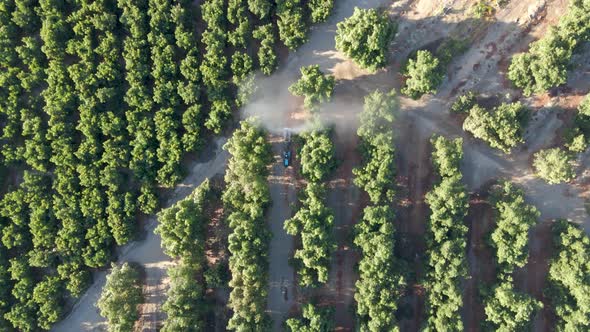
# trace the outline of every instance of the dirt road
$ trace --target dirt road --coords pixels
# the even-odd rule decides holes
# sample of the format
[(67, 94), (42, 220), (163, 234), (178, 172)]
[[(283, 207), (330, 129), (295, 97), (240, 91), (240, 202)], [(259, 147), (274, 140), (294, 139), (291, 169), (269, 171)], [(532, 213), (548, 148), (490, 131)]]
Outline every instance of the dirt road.
[(481, 322), (485, 319), (484, 306), (480, 294), (479, 286), (488, 286), (495, 282), (496, 276), (496, 272), (494, 264), (494, 253), (491, 247), (486, 243), (486, 239), (493, 226), (493, 209), (487, 202), (487, 194), (481, 196), (475, 193), (470, 200), (470, 206), (468, 214), (466, 218), (466, 223), (469, 227), (467, 243), (467, 259), (469, 263), (469, 278), (464, 281), (464, 300), (463, 317), (464, 325), (467, 331), (478, 331), (481, 327)]
[(402, 331), (416, 331), (420, 329), (424, 318), (423, 313), (425, 295), (423, 286), (419, 281), (424, 277), (425, 247), (425, 234), (429, 211), (425, 201), (424, 196), (431, 187), (433, 179), (430, 157), (431, 150), (429, 140), (432, 131), (417, 127), (415, 122), (407, 113), (398, 115), (398, 121), (396, 125), (397, 172), (398, 192), (399, 203), (396, 208), (398, 213), (395, 220), (396, 234), (396, 253), (409, 263), (414, 275), (413, 279), (409, 281), (409, 289), (406, 297), (400, 306), (407, 306), (408, 317), (400, 317), (400, 327)]
[[(294, 238), (283, 230), (284, 221), (292, 216), (291, 203), (296, 202), (297, 191), (293, 167), (284, 168), (282, 155), (286, 148), (286, 144), (283, 138), (279, 136), (271, 136), (270, 140), (275, 161), (271, 167), (271, 172), (269, 178), (269, 188), (272, 199), (272, 204), (267, 213), (268, 226), (272, 234), (272, 238), (269, 250), (269, 290), (267, 307), (273, 322), (273, 331), (281, 331), (281, 326), (289, 312), (296, 302), (295, 272), (289, 263), (289, 259), (293, 256), (294, 244)], [(291, 149), (291, 153), (296, 152)]]
[[(142, 306), (142, 312), (139, 322), (141, 331), (156, 331), (156, 326), (163, 317), (163, 313), (159, 310), (165, 299), (165, 292), (167, 288), (166, 270), (172, 263), (169, 257), (164, 254), (161, 248), (161, 238), (153, 232), (157, 224), (156, 216), (151, 216), (145, 229), (146, 237), (121, 248), (117, 263), (130, 262), (137, 263), (145, 269), (146, 283), (144, 287), (145, 302)], [(106, 324), (104, 320), (99, 314), (95, 304), (106, 281), (106, 272), (99, 272), (94, 275), (94, 283), (79, 300), (68, 315), (53, 327), (52, 331), (61, 332), (106, 331)], [(209, 157), (194, 164), (189, 170), (189, 174), (175, 189), (165, 206), (170, 206), (190, 193), (207, 178), (211, 177), (224, 171), (229, 154), (221, 149), (227, 139), (219, 137), (203, 155)]]
[(334, 236), (337, 246), (332, 258), (328, 282), (322, 291), (323, 296), (335, 306), (335, 326), (337, 331), (354, 331), (354, 315), (350, 314), (354, 311), (354, 303), (355, 283), (358, 277), (355, 267), (358, 262), (359, 256), (353, 249), (354, 226), (359, 220), (363, 204), (360, 191), (352, 182), (352, 169), (359, 165), (360, 158), (356, 149), (358, 137), (354, 134), (336, 131), (333, 138), (336, 148), (336, 158), (341, 163), (336, 171), (334, 176), (328, 185), (327, 206), (333, 210), (335, 219), (334, 226)]

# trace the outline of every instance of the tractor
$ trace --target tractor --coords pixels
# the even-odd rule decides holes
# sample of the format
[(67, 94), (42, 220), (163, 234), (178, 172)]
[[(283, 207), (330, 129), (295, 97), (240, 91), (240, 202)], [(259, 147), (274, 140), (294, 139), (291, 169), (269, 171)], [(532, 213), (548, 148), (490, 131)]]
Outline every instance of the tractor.
[(284, 138), (285, 144), (283, 154), (283, 163), (285, 167), (286, 167), (290, 166), (291, 160), (291, 153), (290, 149), (291, 137), (291, 132), (289, 128), (284, 128)]

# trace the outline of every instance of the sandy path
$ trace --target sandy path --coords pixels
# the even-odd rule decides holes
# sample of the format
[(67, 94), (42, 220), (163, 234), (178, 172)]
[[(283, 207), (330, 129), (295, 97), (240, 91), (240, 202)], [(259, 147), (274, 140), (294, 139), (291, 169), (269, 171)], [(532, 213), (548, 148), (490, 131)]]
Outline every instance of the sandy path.
[[(132, 262), (139, 264), (145, 268), (146, 282), (144, 289), (145, 302), (142, 308), (140, 323), (141, 331), (155, 331), (158, 323), (163, 317), (163, 313), (159, 311), (165, 299), (165, 292), (167, 287), (166, 278), (166, 270), (172, 263), (169, 257), (164, 254), (161, 248), (161, 239), (159, 235), (154, 234), (153, 230), (157, 224), (156, 216), (151, 216), (145, 229), (146, 237), (121, 248), (117, 263)], [(94, 274), (94, 283), (78, 301), (67, 316), (53, 327), (51, 331), (68, 332), (93, 331), (106, 331), (106, 324), (104, 320), (99, 314), (95, 304), (106, 281), (106, 272), (102, 271)], [(185, 197), (204, 180), (224, 171), (228, 157), (228, 153), (220, 149), (225, 142), (224, 138), (215, 139), (214, 147), (206, 154), (210, 159), (195, 164), (190, 168), (188, 176), (178, 185), (164, 206), (168, 206)]]

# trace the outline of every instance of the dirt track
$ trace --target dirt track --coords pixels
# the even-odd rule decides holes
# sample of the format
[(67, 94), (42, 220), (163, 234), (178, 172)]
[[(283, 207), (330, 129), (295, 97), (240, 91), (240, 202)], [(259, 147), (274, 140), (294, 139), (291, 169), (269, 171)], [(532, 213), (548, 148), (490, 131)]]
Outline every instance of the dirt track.
[(269, 290), (267, 306), (273, 322), (273, 331), (279, 331), (283, 322), (296, 302), (295, 272), (288, 260), (293, 256), (294, 237), (286, 233), (283, 228), (285, 220), (292, 216), (291, 203), (296, 201), (297, 191), (293, 167), (285, 168), (283, 164), (282, 154), (285, 149), (285, 143), (282, 137), (272, 136), (271, 141), (273, 153), (275, 157), (269, 178), (269, 187), (272, 198), (272, 204), (267, 213), (268, 226), (272, 234), (272, 238), (269, 250)]
[[(402, 331), (418, 331), (423, 321), (424, 289), (420, 282), (421, 278), (424, 277), (425, 247), (425, 235), (427, 220), (429, 213), (428, 208), (424, 200), (424, 196), (431, 187), (433, 179), (430, 158), (431, 149), (429, 143), (430, 132), (417, 128), (414, 120), (403, 114), (398, 117), (397, 136), (397, 150), (398, 156), (397, 161), (399, 193), (398, 215), (396, 219), (396, 250), (399, 256), (409, 262), (414, 276), (410, 283), (407, 296), (403, 303), (411, 308), (409, 317), (402, 317), (400, 324)], [(400, 125), (403, 120), (404, 125)]]

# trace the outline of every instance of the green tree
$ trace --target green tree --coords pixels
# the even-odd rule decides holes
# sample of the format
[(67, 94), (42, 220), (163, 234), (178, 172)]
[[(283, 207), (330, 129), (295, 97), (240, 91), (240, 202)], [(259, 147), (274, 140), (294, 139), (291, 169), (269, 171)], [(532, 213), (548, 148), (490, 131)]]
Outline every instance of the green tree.
[(286, 321), (286, 324), (290, 332), (330, 332), (334, 330), (333, 312), (335, 311), (330, 307), (319, 308), (313, 304), (308, 303), (303, 306), (303, 318), (291, 318)]
[(376, 91), (366, 96), (363, 111), (359, 116), (360, 124), (357, 133), (361, 140), (361, 151), (363, 155), (363, 166), (353, 169), (355, 185), (365, 190), (374, 204), (393, 201), (395, 183), (391, 180), (395, 177), (394, 139), (393, 124), (395, 120), (395, 114), (399, 109), (399, 102), (396, 92), (393, 90), (388, 93)]
[(277, 4), (276, 10), (276, 14), (278, 17), (277, 24), (279, 31), (279, 38), (290, 50), (294, 50), (304, 43), (307, 39), (307, 33), (308, 29), (304, 15), (302, 0), (275, 0)]
[(499, 149), (506, 153), (510, 153), (511, 149), (524, 142), (523, 133), (528, 119), (529, 111), (519, 102), (515, 103), (503, 103), (492, 112), (488, 112), (480, 106), (476, 105), (469, 111), (469, 115), (465, 120), (463, 124), (463, 129), (471, 133), (477, 138), (481, 139), (487, 142), (491, 147)]
[(62, 281), (57, 277), (48, 277), (46, 276), (43, 281), (39, 282), (35, 287), (33, 293), (33, 300), (39, 308), (38, 319), (38, 324), (42, 329), (49, 330), (53, 324), (59, 320), (63, 312), (63, 298)]
[(461, 160), (463, 156), (462, 145), (462, 138), (457, 138), (453, 140), (449, 140), (442, 136), (432, 136), (431, 143), (433, 147), (432, 157), (432, 161), (438, 173), (442, 177), (451, 177), (457, 174), (459, 170)]
[(311, 12), (311, 20), (313, 23), (317, 23), (326, 21), (333, 9), (334, 5), (334, 0), (311, 0), (308, 2), (308, 6)]
[(325, 206), (325, 186), (321, 183), (310, 182), (306, 187), (303, 193), (301, 200), (302, 205), (293, 217), (285, 221), (284, 228), (288, 234), (301, 236), (301, 248), (296, 250), (294, 257), (297, 261), (299, 284), (305, 287), (311, 286), (314, 287), (322, 283), (326, 283), (328, 279), (332, 252), (336, 249), (336, 244), (332, 234), (332, 230), (334, 222), (334, 216), (332, 210)]
[(166, 254), (171, 257), (189, 258), (195, 255), (194, 259), (199, 259), (204, 250), (204, 237), (205, 227), (209, 220), (205, 210), (211, 196), (211, 192), (209, 180), (205, 180), (188, 196), (184, 199), (177, 202), (170, 207), (161, 211), (158, 215), (159, 224), (154, 231), (156, 234), (160, 234), (162, 238), (162, 246)]
[(492, 324), (495, 331), (507, 332), (514, 331), (525, 331), (530, 329), (532, 318), (534, 313), (544, 306), (540, 301), (536, 300), (527, 294), (515, 291), (512, 284), (512, 278), (509, 278), (494, 287), (492, 293), (485, 300), (485, 313), (488, 321)]
[(420, 98), (423, 94), (436, 93), (437, 87), (441, 84), (444, 74), (440, 67), (439, 60), (433, 54), (426, 50), (419, 50), (416, 54), (416, 59), (409, 59), (403, 71), (406, 78), (402, 92), (414, 99)]
[(491, 244), (496, 250), (496, 258), (499, 265), (504, 273), (511, 273), (516, 267), (521, 268), (527, 263), (528, 255), (528, 235), (530, 227), (535, 224), (540, 214), (534, 206), (525, 203), (524, 191), (509, 182), (502, 182), (492, 193), (492, 199), (496, 212), (496, 227), (491, 235)]
[(231, 155), (225, 176), (226, 188), (223, 194), (224, 207), (228, 210), (227, 220), (232, 231), (228, 238), (230, 255), (229, 264), (232, 278), (229, 284), (232, 289), (230, 293), (228, 305), (232, 310), (233, 314), (228, 323), (228, 330), (249, 331), (263, 331), (268, 327), (270, 320), (265, 312), (266, 307), (268, 268), (268, 243), (270, 235), (266, 227), (264, 217), (264, 209), (270, 202), (270, 195), (266, 178), (268, 173), (267, 165), (272, 161), (270, 146), (265, 138), (265, 133), (254, 120), (244, 120), (224, 147)]
[(267, 24), (259, 26), (253, 31), (253, 35), (256, 39), (260, 40), (260, 46), (257, 54), (258, 58), (259, 66), (261, 70), (265, 75), (269, 75), (276, 70), (278, 63), (278, 57), (275, 50), (276, 34), (272, 23)]
[(334, 146), (329, 137), (327, 132), (323, 131), (315, 130), (311, 132), (305, 133), (302, 136), (305, 142), (300, 152), (301, 166), (301, 172), (306, 178), (312, 182), (319, 182), (325, 180), (326, 176), (335, 168), (334, 151)]
[(354, 242), (362, 251), (363, 256), (359, 263), (359, 279), (355, 284), (356, 288), (355, 297), (357, 304), (357, 313), (360, 325), (360, 331), (394, 331), (398, 329), (396, 316), (397, 304), (403, 293), (406, 283), (405, 275), (406, 269), (402, 262), (395, 257), (395, 235), (393, 222), (394, 212), (390, 206), (386, 205), (365, 207), (362, 221), (355, 226), (355, 237)]
[(99, 308), (101, 316), (105, 317), (107, 321), (109, 331), (115, 332), (132, 331), (135, 322), (139, 317), (138, 305), (142, 302), (142, 293), (138, 271), (126, 263), (120, 266), (113, 264), (112, 269), (106, 280), (106, 283), (97, 302), (97, 307)]
[(583, 230), (576, 225), (563, 220), (557, 220), (552, 227), (554, 237), (553, 239), (555, 250), (553, 257), (550, 263), (548, 280), (549, 286), (545, 293), (550, 299), (557, 318), (556, 331), (562, 332), (586, 330), (590, 325), (590, 295), (588, 283), (590, 276), (590, 240)]
[(590, 117), (590, 93), (587, 95), (586, 95), (579, 105), (578, 108), (578, 112), (582, 115)]
[(532, 43), (528, 52), (515, 55), (512, 59), (508, 73), (508, 78), (518, 87), (524, 90), (525, 95), (545, 91), (551, 88), (565, 83), (567, 79), (567, 71), (573, 54), (581, 49), (579, 45), (584, 42), (590, 40), (589, 6), (586, 1), (571, 1), (566, 14), (561, 16), (558, 25), (550, 29), (542, 39)]
[(310, 66), (300, 68), (301, 78), (289, 87), (290, 92), (295, 95), (304, 97), (304, 105), (306, 109), (312, 112), (318, 111), (321, 103), (329, 102), (332, 97), (335, 81), (333, 76), (325, 76), (318, 65), (312, 65)]
[(170, 287), (167, 293), (167, 298), (161, 309), (166, 313), (167, 317), (162, 328), (162, 332), (193, 332), (202, 331), (204, 328), (203, 316), (205, 311), (204, 294), (203, 284), (199, 282), (198, 275), (200, 268), (198, 263), (192, 262), (188, 259), (182, 259), (179, 265), (172, 267), (168, 269), (168, 274), (170, 278)]
[[(467, 213), (468, 205), (468, 196), (464, 186), (461, 182), (462, 175), (457, 167), (453, 173), (450, 169), (444, 172), (438, 169), (441, 180), (431, 191), (426, 194), (426, 201), (431, 211), (427, 232), (428, 263), (426, 269), (426, 287), (427, 291), (426, 302), (428, 316), (425, 331), (453, 330), (463, 330), (463, 325), (460, 313), (463, 303), (461, 282), (467, 274), (467, 264), (465, 254), (467, 228), (462, 222)], [(441, 142), (434, 146), (433, 156), (462, 156), (461, 144), (454, 144), (450, 142)], [(447, 149), (451, 147), (457, 151), (440, 153), (439, 149)], [(433, 157), (435, 166), (442, 164), (440, 160), (436, 161), (438, 157)], [(439, 139), (433, 138), (436, 143)]]
[(548, 149), (542, 150), (534, 154), (533, 166), (538, 176), (545, 180), (550, 184), (556, 184), (571, 181), (574, 177), (574, 170), (571, 161), (571, 157), (569, 153), (559, 148)]
[(262, 20), (269, 16), (273, 3), (273, 1), (269, 0), (248, 0), (248, 7), (250, 11), (254, 14), (260, 19)]
[(361, 9), (356, 7), (352, 16), (337, 24), (337, 30), (335, 39), (336, 45), (336, 49), (343, 53), (350, 58), (361, 67), (373, 71), (386, 66), (388, 58), (389, 48), (389, 44), (396, 32), (396, 27), (389, 19), (386, 14), (373, 9)]

